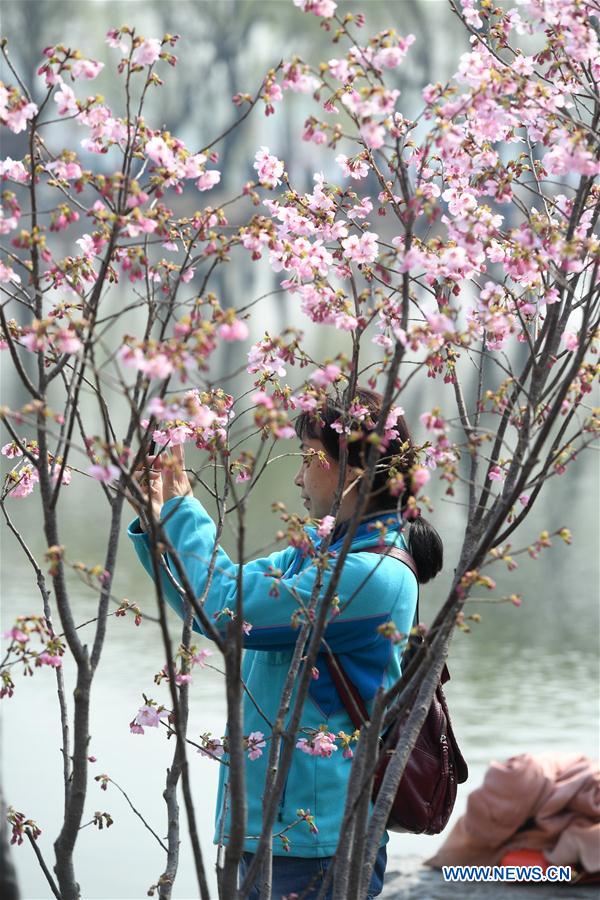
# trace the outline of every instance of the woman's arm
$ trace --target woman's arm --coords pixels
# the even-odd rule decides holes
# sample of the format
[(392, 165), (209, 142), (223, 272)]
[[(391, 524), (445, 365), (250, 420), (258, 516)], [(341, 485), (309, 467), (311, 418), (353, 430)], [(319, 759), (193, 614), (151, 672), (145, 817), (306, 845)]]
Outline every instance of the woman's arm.
[[(392, 612), (403, 621), (395, 621), (398, 628), (412, 622), (417, 590), (416, 580), (408, 568), (392, 558), (383, 558), (371, 553), (352, 552), (345, 560), (337, 590), (341, 602), (351, 601), (340, 615), (333, 617), (324, 637), (336, 652), (348, 653), (359, 647), (369, 646), (380, 638), (377, 627), (392, 618)], [(297, 572), (298, 552), (293, 547), (269, 556), (250, 561), (243, 566), (242, 616), (253, 627), (244, 639), (244, 646), (263, 650), (288, 648), (294, 645), (298, 634), (298, 622), (310, 601), (318, 572), (316, 562), (306, 564)], [(189, 495), (169, 499), (162, 508), (161, 519), (165, 532), (184, 567), (197, 598), (203, 597), (206, 590), (209, 563), (214, 549), (216, 531), (214, 523), (199, 501)], [(218, 547), (213, 577), (204, 602), (206, 612), (220, 632), (225, 635), (230, 613), (236, 613), (238, 568), (222, 548)], [(136, 520), (130, 527), (129, 533), (141, 562), (152, 578), (152, 568), (148, 537), (139, 531)], [(179, 615), (183, 615), (184, 601), (166, 576), (162, 575), (166, 599)], [(330, 570), (324, 572), (322, 592), (326, 589), (335, 562), (332, 558)], [(176, 578), (176, 568), (167, 554), (167, 563)]]

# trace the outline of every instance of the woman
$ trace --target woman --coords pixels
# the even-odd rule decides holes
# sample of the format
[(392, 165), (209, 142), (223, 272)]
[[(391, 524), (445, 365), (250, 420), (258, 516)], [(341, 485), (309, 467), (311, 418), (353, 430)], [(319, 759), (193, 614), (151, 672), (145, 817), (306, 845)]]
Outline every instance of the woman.
[[(387, 432), (388, 443), (377, 466), (367, 510), (355, 534), (336, 589), (342, 611), (328, 623), (324, 637), (369, 707), (379, 686), (390, 687), (400, 675), (400, 648), (385, 636), (381, 627), (392, 621), (399, 632), (408, 633), (414, 622), (418, 582), (409, 567), (391, 557), (363, 551), (381, 542), (381, 522), (385, 523), (384, 544), (409, 550), (415, 560), (421, 583), (435, 576), (442, 566), (442, 545), (436, 531), (419, 516), (402, 532), (400, 511), (408, 510), (411, 496), (410, 473), (415, 457), (406, 423), (401, 416)], [(330, 735), (353, 734), (354, 728), (330, 677), (324, 656), (317, 657), (318, 678), (312, 681), (301, 719), (300, 746), (295, 751), (273, 830), (273, 898), (294, 892), (314, 898), (338, 842), (351, 761), (338, 742), (314, 740), (322, 725)], [(244, 733), (268, 730), (256, 706), (273, 722), (299, 630), (292, 623), (301, 601), (308, 605), (318, 571), (313, 556), (294, 546), (247, 563), (243, 567), (243, 618), (252, 626), (244, 640), (243, 678), (257, 705), (244, 698)], [(214, 546), (215, 526), (199, 501), (194, 498), (185, 472), (182, 447), (173, 447), (173, 456), (180, 465), (152, 473), (150, 487), (154, 513), (163, 519), (165, 532), (185, 567), (196, 596), (204, 594), (208, 564)], [(339, 408), (332, 399), (320, 413), (320, 422), (305, 412), (296, 422), (304, 460), (294, 481), (312, 518), (321, 520), (330, 513), (339, 478), (340, 460)], [(340, 551), (349, 520), (354, 512), (370, 434), (381, 412), (381, 397), (372, 391), (358, 390), (355, 409), (360, 409), (362, 438), (349, 443), (343, 496), (329, 550)], [(228, 619), (218, 613), (236, 608), (237, 567), (219, 547), (214, 575), (203, 608), (224, 634)], [(251, 861), (262, 826), (263, 789), (267, 763), (267, 753), (247, 763), (248, 819), (241, 878)], [(152, 577), (149, 540), (136, 518), (128, 530), (141, 563)], [(298, 825), (287, 835), (292, 843), (288, 853), (276, 835), (297, 819), (297, 809), (310, 810), (319, 831)], [(388, 834), (384, 835), (367, 897), (375, 897), (382, 891)], [(166, 577), (163, 584), (168, 602), (180, 616), (184, 614), (183, 600)], [(216, 834), (220, 832), (227, 767), (221, 765)], [(390, 492), (390, 463), (396, 484), (406, 484), (399, 497)], [(305, 528), (317, 550), (321, 540), (314, 526)], [(323, 574), (323, 593), (331, 576), (331, 568)], [(249, 896), (259, 898), (257, 886)], [(225, 843), (229, 829), (226, 811)]]

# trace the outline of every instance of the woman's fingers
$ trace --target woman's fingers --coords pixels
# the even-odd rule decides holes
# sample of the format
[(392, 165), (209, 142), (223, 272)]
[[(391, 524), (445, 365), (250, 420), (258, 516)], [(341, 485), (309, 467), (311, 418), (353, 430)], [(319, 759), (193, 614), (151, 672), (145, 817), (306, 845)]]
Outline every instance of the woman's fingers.
[(183, 444), (179, 444), (172, 447), (173, 456), (178, 460), (183, 466), (185, 462), (185, 455), (184, 448)]
[[(150, 504), (152, 518), (159, 521), (164, 499), (162, 464), (160, 460), (153, 456), (146, 458), (146, 463), (131, 473), (132, 479), (136, 486), (137, 491), (134, 487), (135, 498), (130, 490), (125, 490), (124, 495), (126, 499), (140, 518), (140, 527), (146, 531), (143, 521), (149, 514), (148, 504)], [(149, 463), (152, 468), (147, 468)]]
[(150, 469), (148, 472), (143, 469), (137, 469), (132, 474), (132, 478), (136, 483), (143, 497), (143, 502), (147, 502), (147, 489), (149, 486), (150, 492), (151, 500), (159, 499), (162, 495), (162, 472)]
[(185, 457), (183, 445), (175, 445), (170, 448), (170, 454), (168, 460), (164, 463), (163, 470), (163, 475), (164, 495), (165, 501), (173, 497), (183, 496), (192, 494), (191, 486), (185, 468)]

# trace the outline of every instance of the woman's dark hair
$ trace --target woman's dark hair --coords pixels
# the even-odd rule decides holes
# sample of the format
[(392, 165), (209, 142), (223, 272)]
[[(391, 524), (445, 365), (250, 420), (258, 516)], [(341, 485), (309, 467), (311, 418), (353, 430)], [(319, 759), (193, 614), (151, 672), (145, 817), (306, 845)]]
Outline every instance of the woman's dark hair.
[[(414, 504), (411, 471), (416, 464), (417, 460), (408, 426), (403, 416), (399, 416), (394, 425), (397, 436), (389, 440), (376, 466), (367, 512), (390, 510), (398, 511), (411, 524), (406, 536), (409, 550), (415, 561), (420, 583), (425, 583), (435, 577), (443, 566), (443, 545), (440, 536), (430, 523), (418, 514), (415, 518), (410, 517)], [(313, 439), (321, 441), (328, 455), (336, 461), (340, 459), (340, 432), (331, 426), (343, 417), (343, 405), (333, 398), (327, 398), (316, 412), (306, 411), (296, 418), (295, 429), (300, 440)], [(382, 410), (382, 396), (376, 392), (365, 388), (357, 388), (353, 401), (368, 411), (361, 422), (351, 421), (352, 432), (347, 443), (348, 465), (354, 468), (365, 468), (370, 443), (368, 439), (376, 426)], [(398, 481), (398, 475), (404, 481), (404, 490), (400, 493), (394, 490), (394, 480)]]

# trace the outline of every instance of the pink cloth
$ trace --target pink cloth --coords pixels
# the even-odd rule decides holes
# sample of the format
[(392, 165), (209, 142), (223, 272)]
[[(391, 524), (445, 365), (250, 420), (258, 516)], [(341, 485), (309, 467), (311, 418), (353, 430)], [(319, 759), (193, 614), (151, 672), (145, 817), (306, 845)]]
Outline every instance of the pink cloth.
[(539, 755), (521, 754), (501, 763), (492, 761), (481, 787), (469, 794), (466, 812), (458, 821), (439, 851), (426, 861), (427, 865), (438, 868), (444, 865), (495, 865), (508, 850), (525, 848), (543, 851), (546, 858), (553, 864), (578, 866), (589, 872), (600, 871), (600, 768), (585, 756), (570, 754), (549, 754)]

